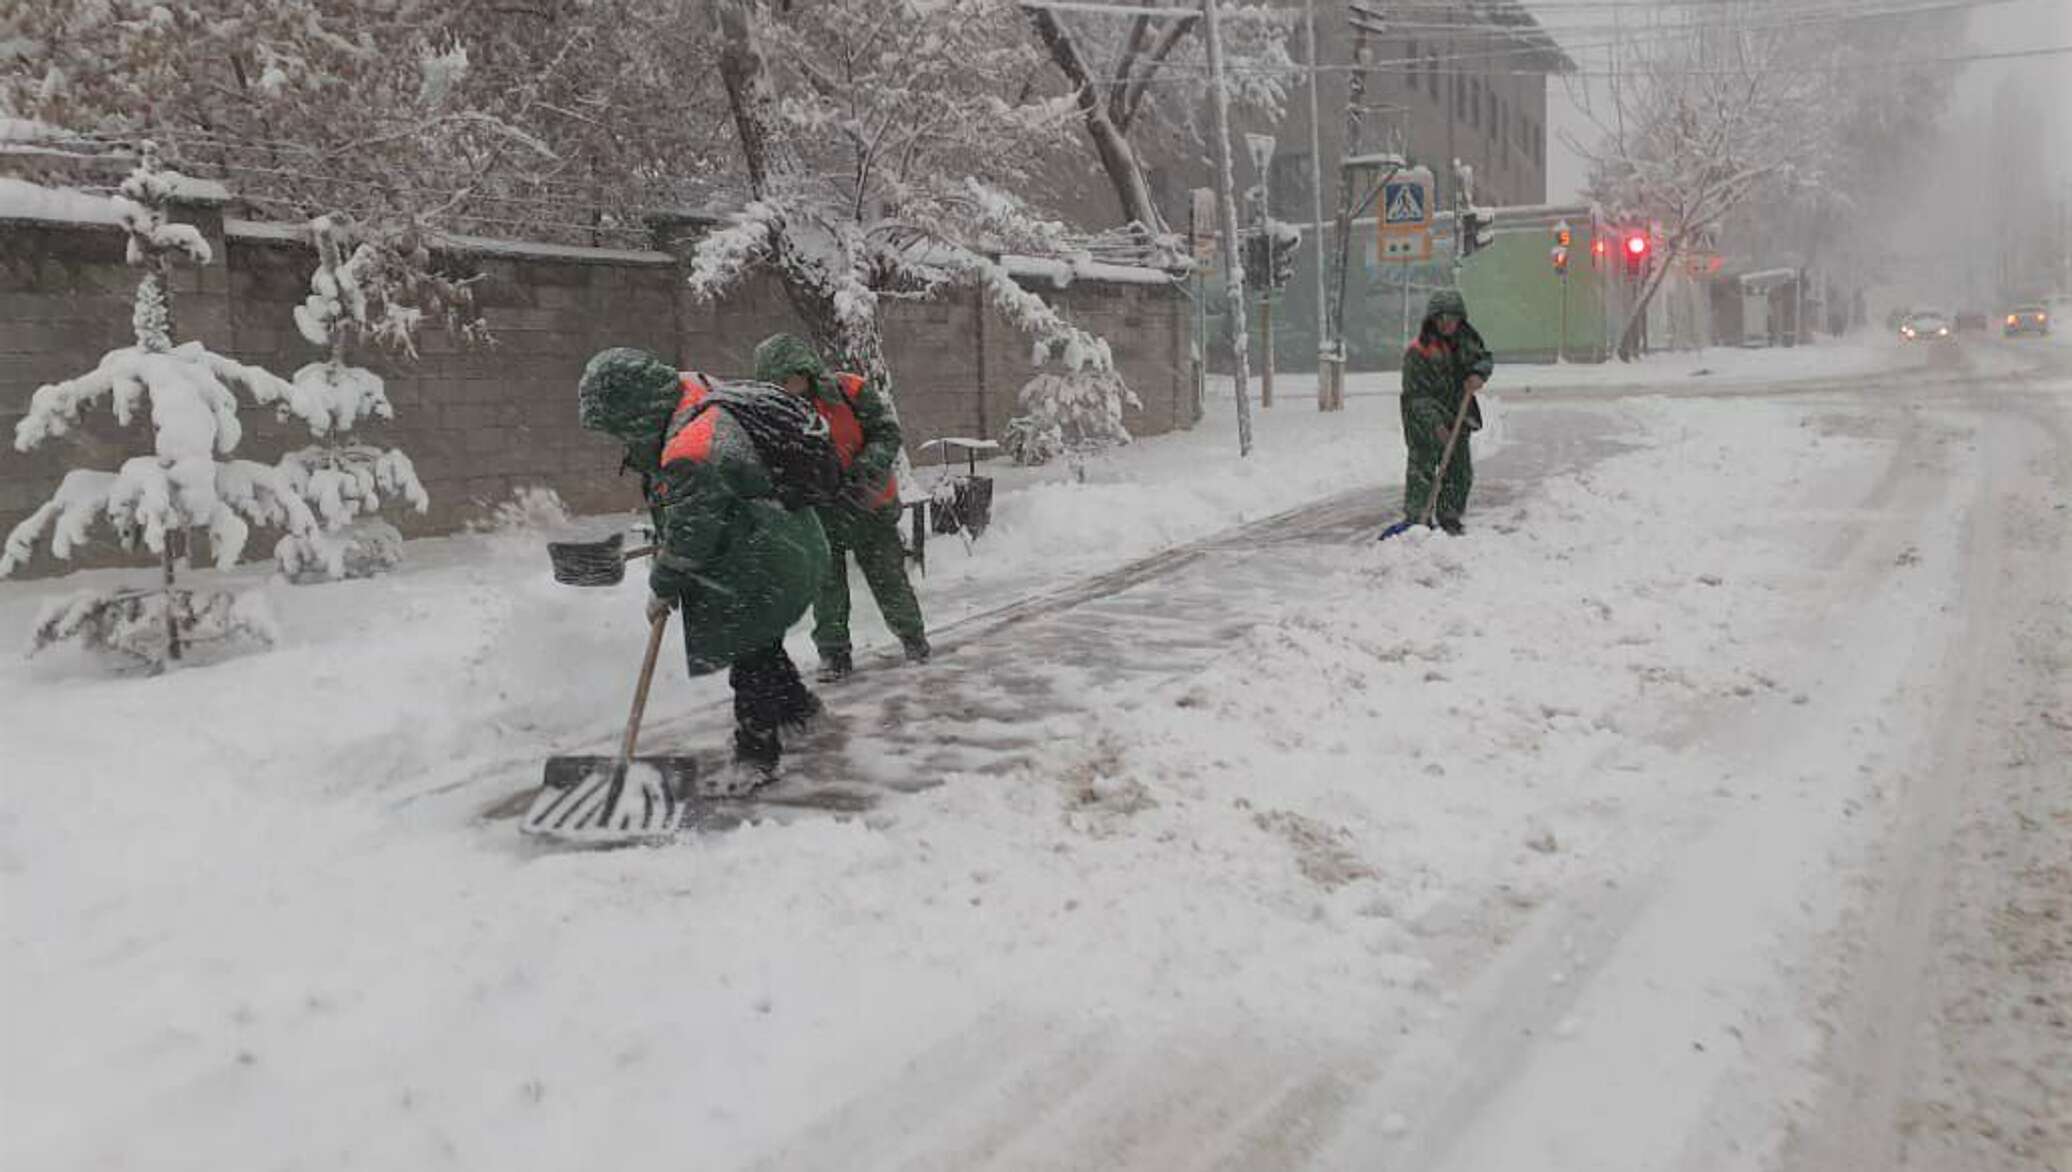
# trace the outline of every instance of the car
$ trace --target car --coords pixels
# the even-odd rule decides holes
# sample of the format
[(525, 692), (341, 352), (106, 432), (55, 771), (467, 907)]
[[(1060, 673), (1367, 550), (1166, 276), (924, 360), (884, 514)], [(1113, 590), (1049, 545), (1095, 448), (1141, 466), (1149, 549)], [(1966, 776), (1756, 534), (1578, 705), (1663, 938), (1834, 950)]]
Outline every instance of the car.
[(1925, 341), (1948, 340), (1953, 332), (1950, 320), (1941, 313), (1934, 311), (1917, 311), (1907, 317), (1899, 329), (1902, 339), (1908, 341)]
[(1959, 311), (1955, 317), (1954, 326), (1957, 332), (1985, 332), (1989, 324), (1989, 315), (1981, 310)]
[(2027, 334), (2045, 335), (2049, 333), (2049, 311), (2041, 304), (2026, 304), (2009, 309), (2004, 321), (2003, 332), (2005, 336), (2010, 337)]

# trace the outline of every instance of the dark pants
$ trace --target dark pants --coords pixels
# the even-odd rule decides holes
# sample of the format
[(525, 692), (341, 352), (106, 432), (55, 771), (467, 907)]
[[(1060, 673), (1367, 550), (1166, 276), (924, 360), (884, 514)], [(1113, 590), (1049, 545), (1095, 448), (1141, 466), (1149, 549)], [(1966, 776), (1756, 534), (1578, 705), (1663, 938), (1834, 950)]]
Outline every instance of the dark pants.
[[(1452, 428), (1453, 418), (1433, 410), (1412, 411), (1406, 406), (1404, 413), (1405, 438), (1408, 451), (1404, 509), (1407, 519), (1420, 523), (1425, 520), (1424, 511), (1430, 501), (1434, 478), (1445, 449), (1445, 430)], [(1470, 435), (1464, 430), (1457, 440), (1438, 495), (1435, 512), (1438, 522), (1460, 522), (1467, 507), (1474, 478)]]
[(762, 763), (775, 764), (782, 752), (778, 732), (783, 724), (796, 721), (811, 713), (814, 701), (779, 639), (765, 647), (735, 657), (728, 678), (734, 694), (736, 755)]

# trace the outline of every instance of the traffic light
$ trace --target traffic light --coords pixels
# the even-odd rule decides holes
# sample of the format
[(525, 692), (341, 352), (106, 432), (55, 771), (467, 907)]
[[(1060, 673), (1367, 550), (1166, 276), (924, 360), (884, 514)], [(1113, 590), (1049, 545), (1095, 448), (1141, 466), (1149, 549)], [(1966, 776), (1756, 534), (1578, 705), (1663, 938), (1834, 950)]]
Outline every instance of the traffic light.
[(1250, 229), (1243, 236), (1243, 260), (1247, 287), (1256, 292), (1274, 291), (1284, 288), (1292, 277), (1301, 239), (1300, 231), (1287, 224), (1275, 222), (1266, 230)]
[(1494, 242), (1493, 222), (1495, 213), (1490, 208), (1462, 208), (1457, 214), (1458, 222), (1457, 236), (1458, 256), (1464, 260)]
[(1593, 269), (1602, 270), (1606, 264), (1608, 253), (1608, 247), (1606, 239), (1600, 234), (1594, 234), (1591, 246), (1591, 257)]
[(1626, 271), (1631, 276), (1638, 276), (1646, 266), (1651, 247), (1650, 240), (1645, 232), (1635, 230), (1627, 233), (1624, 248)]

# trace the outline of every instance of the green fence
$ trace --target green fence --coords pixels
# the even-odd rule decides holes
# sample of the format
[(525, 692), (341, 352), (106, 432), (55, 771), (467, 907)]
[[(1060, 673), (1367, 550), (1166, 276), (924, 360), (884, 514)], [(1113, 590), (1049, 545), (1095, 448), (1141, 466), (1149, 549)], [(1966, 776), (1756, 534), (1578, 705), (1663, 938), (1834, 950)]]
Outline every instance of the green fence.
[[(1592, 269), (1587, 216), (1574, 230), (1566, 292), (1549, 259), (1554, 241), (1549, 217), (1535, 209), (1505, 224), (1506, 209), (1499, 209), (1495, 239), (1455, 271), (1450, 227), (1443, 218), (1435, 235), (1433, 260), (1421, 264), (1381, 263), (1373, 221), (1357, 222), (1353, 232), (1345, 318), (1349, 366), (1355, 370), (1394, 369), (1420, 322), (1425, 301), (1434, 288), (1458, 283), (1468, 301), (1471, 318), (1502, 361), (1553, 361), (1561, 338), (1564, 295), (1567, 302), (1566, 358), (1573, 361), (1601, 361), (1606, 352), (1605, 276)], [(1305, 237), (1292, 280), (1275, 295), (1272, 313), (1277, 369), (1305, 373), (1316, 368), (1317, 330), (1313, 244)], [(1230, 364), (1230, 342), (1220, 269), (1214, 263), (1202, 277), (1211, 368), (1226, 372)], [(1259, 301), (1255, 293), (1248, 304), (1253, 370), (1259, 369), (1261, 348)]]

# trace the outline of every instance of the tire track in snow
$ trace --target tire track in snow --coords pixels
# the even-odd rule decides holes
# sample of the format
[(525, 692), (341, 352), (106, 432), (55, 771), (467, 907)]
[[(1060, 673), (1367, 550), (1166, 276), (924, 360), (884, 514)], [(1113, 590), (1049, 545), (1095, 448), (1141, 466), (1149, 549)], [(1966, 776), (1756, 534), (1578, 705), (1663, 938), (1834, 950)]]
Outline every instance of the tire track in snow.
[[(1872, 898), (1850, 925), (1824, 1067), (1831, 1082), (1784, 1156), (1786, 1170), (1916, 1167), (1982, 1172), (2072, 1165), (2072, 1026), (2072, 976), (2038, 973), (2026, 1006), (2005, 987), (2025, 984), (2000, 953), (2010, 931), (2022, 946), (2072, 959), (2064, 944), (2050, 945), (2048, 919), (1991, 926), (1975, 923), (2023, 900), (2072, 911), (2071, 825), (2031, 818), (2034, 825), (2010, 832), (2005, 823), (2048, 784), (2044, 771), (2054, 759), (2061, 788), (2068, 737), (2059, 735), (2057, 753), (2008, 752), (2025, 722), (2024, 704), (2066, 693), (2062, 618), (2068, 597), (2065, 524), (2018, 534), (2011, 518), (2049, 516), (2048, 500), (2065, 501), (2072, 483), (2072, 435), (2062, 398), (2001, 394), (1979, 397), (1979, 482), (1967, 509), (1961, 625), (1934, 685), (1934, 729), (1874, 868)], [(1976, 1001), (1972, 1022), (1953, 1018), (1953, 1007)], [(2056, 869), (2016, 864), (2056, 853)], [(1987, 848), (1977, 854), (1956, 849), (1967, 839)], [(2026, 1010), (2035, 1022), (2010, 1027)]]

